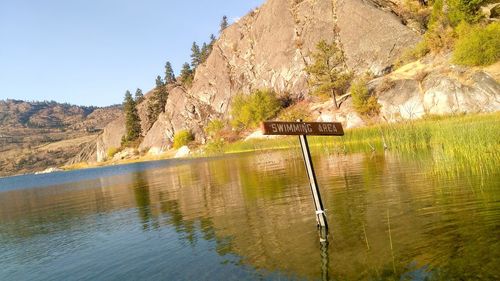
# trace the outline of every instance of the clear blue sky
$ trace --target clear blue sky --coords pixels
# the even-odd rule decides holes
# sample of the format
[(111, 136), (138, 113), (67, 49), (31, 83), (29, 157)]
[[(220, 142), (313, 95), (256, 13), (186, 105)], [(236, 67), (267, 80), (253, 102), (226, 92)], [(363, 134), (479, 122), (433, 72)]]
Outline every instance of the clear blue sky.
[(190, 59), (190, 49), (193, 41), (200, 43), (208, 40), (211, 33), (217, 35), (221, 17), (226, 14), (230, 20), (243, 16), (253, 8), (260, 6), (265, 0), (134, 0), (0, 0), (0, 99), (47, 100), (83, 105), (93, 105), (102, 106), (121, 103), (124, 93), (128, 88), (133, 93), (138, 86), (145, 92), (154, 86), (155, 76), (164, 74), (164, 65), (167, 60), (171, 61), (177, 74), (182, 64)]

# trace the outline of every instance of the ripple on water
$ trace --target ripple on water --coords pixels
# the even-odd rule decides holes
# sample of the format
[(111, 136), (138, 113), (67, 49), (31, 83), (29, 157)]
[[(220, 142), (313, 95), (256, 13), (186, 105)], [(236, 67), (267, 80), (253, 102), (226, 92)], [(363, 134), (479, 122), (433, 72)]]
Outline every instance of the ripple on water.
[(434, 173), (433, 160), (422, 157), (415, 160), (389, 154), (371, 155), (358, 154), (345, 156), (314, 155), (314, 162), (330, 227), (329, 247), (321, 247), (315, 225), (314, 210), (304, 167), (299, 153), (267, 152), (206, 160), (190, 160), (141, 165), (75, 172), (73, 181), (53, 179), (37, 188), (32, 182), (46, 178), (17, 178), (16, 187), (0, 190), (0, 280), (107, 280), (112, 279), (135, 280), (165, 280), (222, 279), (245, 280), (321, 279), (327, 277), (339, 280), (403, 278), (418, 280), (434, 275), (449, 279), (459, 277), (488, 280), (498, 276), (499, 230), (500, 205), (498, 200), (499, 174), (472, 176), (463, 173), (444, 177)]

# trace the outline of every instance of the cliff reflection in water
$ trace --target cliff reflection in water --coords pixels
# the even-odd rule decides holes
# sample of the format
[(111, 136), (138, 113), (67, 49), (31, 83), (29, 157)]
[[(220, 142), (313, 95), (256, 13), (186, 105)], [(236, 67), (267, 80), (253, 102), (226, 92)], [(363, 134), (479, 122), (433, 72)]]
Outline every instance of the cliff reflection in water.
[[(469, 278), (486, 280), (499, 277), (495, 264), (499, 259), (499, 225), (498, 174), (480, 178), (466, 175), (450, 178), (428, 173), (432, 158), (407, 159), (390, 155), (313, 156), (330, 226), (329, 243), (327, 247), (319, 243), (311, 197), (302, 161), (297, 151), (281, 151), (208, 160), (195, 160), (188, 165), (152, 169), (129, 174), (40, 189), (15, 190), (0, 194), (1, 241), (6, 241), (13, 245), (31, 241), (43, 241), (44, 246), (38, 246), (39, 255), (44, 256), (41, 247), (61, 247), (51, 238), (63, 233), (74, 238), (66, 242), (71, 249), (81, 247), (83, 235), (88, 240), (96, 232), (119, 229), (125, 224), (136, 223), (143, 233), (163, 233), (168, 228), (176, 232), (184, 247), (200, 247), (211, 241), (215, 246), (206, 251), (214, 251), (225, 260), (210, 278), (223, 278), (225, 262), (269, 278), (287, 276), (292, 278), (349, 280), (354, 279), (438, 279)], [(108, 225), (89, 223), (104, 217), (114, 216), (114, 222)], [(178, 266), (179, 276), (190, 268)], [(198, 259), (194, 256), (185, 259)]]

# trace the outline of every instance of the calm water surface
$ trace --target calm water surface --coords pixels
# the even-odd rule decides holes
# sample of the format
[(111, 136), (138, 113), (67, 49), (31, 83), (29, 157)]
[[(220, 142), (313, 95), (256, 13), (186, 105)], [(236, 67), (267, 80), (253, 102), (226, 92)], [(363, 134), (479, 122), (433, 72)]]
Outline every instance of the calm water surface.
[(404, 157), (389, 154), (373, 155), (358, 154), (346, 156), (313, 155), (330, 228), (328, 247), (322, 246), (319, 242), (311, 196), (302, 160), (297, 150), (233, 156), (211, 159), (164, 161), (54, 174), (0, 179), (0, 280), (337, 280), (500, 280), (500, 174), (479, 175), (471, 172), (447, 173), (435, 168), (432, 156)]

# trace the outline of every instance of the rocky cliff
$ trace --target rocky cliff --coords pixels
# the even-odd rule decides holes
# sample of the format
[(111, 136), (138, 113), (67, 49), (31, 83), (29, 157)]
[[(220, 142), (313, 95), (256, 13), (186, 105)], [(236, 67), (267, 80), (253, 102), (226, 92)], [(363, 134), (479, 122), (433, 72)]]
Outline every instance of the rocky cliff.
[[(203, 126), (213, 117), (228, 117), (231, 98), (238, 92), (248, 93), (253, 90), (267, 88), (275, 90), (279, 95), (288, 95), (294, 98), (301, 98), (308, 95), (307, 75), (304, 69), (311, 61), (310, 55), (319, 40), (335, 41), (341, 46), (346, 58), (345, 65), (358, 72), (371, 71), (376, 74), (383, 74), (404, 49), (411, 47), (419, 41), (420, 35), (404, 25), (385, 1), (339, 0), (269, 0), (261, 7), (253, 11), (225, 30), (215, 44), (212, 52), (206, 62), (197, 68), (193, 86), (188, 90), (178, 87), (171, 88), (165, 112), (146, 134), (140, 149), (151, 149), (155, 151), (161, 151), (168, 147), (176, 131), (183, 129), (191, 129), (199, 142), (204, 142)], [(98, 141), (98, 151), (104, 152), (112, 146), (117, 144), (123, 130), (115, 122), (106, 129), (115, 138), (106, 140), (102, 138)]]
[[(500, 109), (498, 97), (498, 83), (484, 71), (467, 70), (467, 79), (461, 77), (464, 71), (456, 69), (445, 63), (437, 68), (426, 62), (425, 73), (407, 70), (399, 75), (391, 73), (392, 64), (407, 49), (414, 47), (421, 37), (418, 29), (409, 24), (410, 20), (404, 18), (401, 0), (268, 0), (265, 4), (251, 12), (225, 30), (215, 44), (206, 62), (198, 66), (192, 87), (188, 90), (178, 85), (169, 87), (170, 94), (165, 111), (150, 129), (143, 130), (144, 140), (140, 146), (141, 150), (159, 153), (170, 147), (175, 132), (185, 129), (191, 130), (201, 144), (206, 140), (202, 129), (211, 118), (229, 118), (231, 99), (237, 93), (248, 93), (257, 89), (272, 89), (279, 95), (285, 95), (295, 99), (306, 98), (310, 95), (305, 68), (311, 61), (311, 54), (319, 40), (335, 41), (342, 49), (347, 67), (359, 74), (369, 71), (379, 77), (370, 83), (372, 88), (388, 81), (389, 86), (378, 93), (382, 109), (382, 117), (388, 120), (401, 117), (418, 117), (428, 113), (473, 112), (480, 110), (492, 111)], [(363, 121), (350, 109), (348, 100), (339, 111), (328, 104), (318, 105), (311, 109), (313, 116), (325, 120), (341, 120), (349, 127), (362, 125)], [(122, 122), (112, 122), (97, 142), (98, 160), (104, 160), (106, 150), (117, 145), (124, 131)], [(144, 116), (145, 106), (139, 106), (140, 115)], [(477, 94), (477, 98), (469, 98), (470, 94)], [(411, 106), (410, 115), (406, 113)]]

